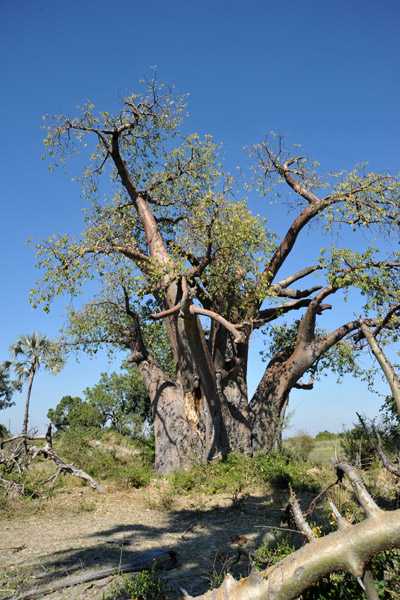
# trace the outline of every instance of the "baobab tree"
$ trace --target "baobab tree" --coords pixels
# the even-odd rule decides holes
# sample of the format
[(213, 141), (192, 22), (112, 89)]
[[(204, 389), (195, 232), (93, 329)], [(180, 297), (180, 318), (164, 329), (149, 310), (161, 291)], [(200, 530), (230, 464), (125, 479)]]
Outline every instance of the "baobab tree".
[(22, 435), (27, 435), (28, 430), (29, 410), (33, 381), (37, 371), (42, 367), (54, 375), (58, 373), (62, 368), (64, 364), (64, 360), (60, 353), (60, 344), (39, 333), (33, 333), (26, 335), (20, 335), (15, 343), (11, 345), (9, 349), (12, 359), (4, 361), (2, 366), (6, 370), (13, 369), (17, 377), (17, 383), (21, 385), (23, 382), (28, 381), (28, 385), (22, 431)]
[[(86, 214), (86, 230), (78, 239), (63, 233), (37, 245), (38, 266), (45, 271), (32, 294), (32, 302), (47, 309), (56, 295), (76, 296), (86, 281), (98, 284), (98, 293), (79, 309), (69, 307), (69, 325), (64, 329), (69, 341), (90, 352), (107, 343), (127, 351), (129, 360), (138, 364), (151, 399), (156, 439), (156, 468), (163, 473), (184, 465), (194, 456), (206, 460), (235, 451), (251, 452), (255, 448), (271, 448), (279, 441), (283, 417), (293, 388), (311, 389), (317, 371), (334, 351), (341, 365), (352, 370), (360, 323), (356, 317), (327, 332), (317, 323), (336, 295), (355, 293), (364, 298), (363, 315), (371, 326), (377, 325), (389, 302), (395, 304), (399, 295), (399, 252), (380, 253), (367, 237), (390, 237), (399, 227), (399, 179), (388, 173), (367, 173), (364, 167), (334, 175), (320, 175), (317, 164), (288, 150), (280, 136), (267, 139), (250, 150), (254, 178), (246, 187), (262, 196), (272, 196), (276, 185), (285, 218), (287, 202), (297, 211), (280, 239), (268, 229), (266, 220), (250, 212), (234, 178), (223, 171), (217, 144), (210, 138), (183, 134), (181, 126), (186, 104), (164, 85), (150, 81), (144, 94), (125, 97), (116, 116), (104, 111), (97, 113), (89, 101), (76, 117), (60, 116), (49, 120), (46, 148), (56, 165), (90, 146), (89, 166), (82, 173), (83, 198), (93, 204)], [(286, 315), (296, 315), (297, 323), (292, 341), (278, 348), (262, 375), (252, 399), (248, 397), (247, 378), (249, 347), (252, 334)], [(345, 227), (365, 235), (357, 250), (335, 245), (301, 261), (304, 232), (310, 223), (329, 233)], [(160, 339), (175, 366), (172, 376), (155, 355)], [(103, 201), (104, 179), (106, 172), (111, 176), (111, 196)], [(393, 318), (382, 328), (382, 335), (391, 335)], [(294, 256), (299, 266), (290, 271), (288, 263)], [(314, 279), (301, 288), (300, 281)]]

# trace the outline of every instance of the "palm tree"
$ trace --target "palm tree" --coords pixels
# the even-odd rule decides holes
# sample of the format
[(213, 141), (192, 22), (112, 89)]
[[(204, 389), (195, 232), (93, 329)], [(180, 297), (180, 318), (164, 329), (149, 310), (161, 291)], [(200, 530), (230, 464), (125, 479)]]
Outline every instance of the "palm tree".
[(7, 369), (12, 368), (17, 376), (17, 382), (21, 384), (28, 379), (28, 387), (23, 425), (22, 434), (26, 436), (28, 428), (29, 407), (32, 385), (36, 372), (42, 366), (52, 374), (58, 373), (62, 368), (65, 362), (64, 358), (60, 355), (60, 344), (44, 335), (35, 332), (28, 335), (20, 335), (17, 340), (9, 349), (13, 360), (4, 361), (3, 367)]

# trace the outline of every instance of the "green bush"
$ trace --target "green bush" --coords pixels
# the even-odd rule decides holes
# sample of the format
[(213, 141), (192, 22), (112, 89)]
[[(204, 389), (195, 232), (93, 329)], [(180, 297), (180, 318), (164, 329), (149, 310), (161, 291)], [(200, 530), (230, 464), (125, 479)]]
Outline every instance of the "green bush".
[(367, 467), (374, 461), (374, 452), (371, 448), (368, 438), (362, 426), (360, 425), (355, 425), (352, 429), (343, 431), (340, 435), (341, 444), (341, 448), (345, 456), (346, 460), (352, 464), (356, 464), (362, 467)]
[(255, 566), (259, 569), (263, 569), (278, 562), (296, 550), (288, 535), (279, 540), (275, 538), (272, 541), (270, 540), (265, 541), (256, 551)]
[(114, 585), (111, 590), (111, 596), (103, 597), (103, 600), (116, 600), (128, 598), (134, 600), (168, 600), (167, 589), (153, 565), (152, 570), (146, 570), (141, 572), (134, 577), (130, 576), (122, 576), (121, 580)]
[(257, 452), (253, 457), (233, 453), (227, 456), (224, 460), (211, 463), (199, 463), (185, 471), (175, 471), (170, 478), (170, 483), (176, 492), (201, 491), (208, 494), (223, 492), (236, 493), (238, 489), (243, 490), (255, 487), (270, 487), (280, 489), (287, 489), (290, 484), (295, 491), (306, 490), (316, 491), (319, 487), (307, 472), (307, 468), (303, 461), (294, 460), (290, 453), (283, 451), (266, 452)]
[(308, 460), (309, 456), (315, 445), (315, 440), (309, 435), (305, 432), (301, 431), (294, 437), (290, 438), (285, 442), (285, 446), (292, 456), (296, 459), (304, 461)]
[(303, 461), (295, 460), (291, 454), (283, 451), (275, 451), (270, 453), (262, 452), (255, 454), (254, 459), (255, 467), (260, 477), (267, 483), (278, 489), (287, 489), (290, 485), (294, 491), (317, 491), (319, 486), (307, 471), (307, 467)]

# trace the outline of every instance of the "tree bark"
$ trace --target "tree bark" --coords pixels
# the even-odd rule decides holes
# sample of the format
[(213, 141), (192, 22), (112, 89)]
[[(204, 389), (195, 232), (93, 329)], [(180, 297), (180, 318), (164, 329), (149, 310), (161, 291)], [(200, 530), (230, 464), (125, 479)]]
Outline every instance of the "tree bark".
[(23, 435), (27, 435), (28, 428), (29, 412), (29, 408), (31, 392), (35, 371), (33, 365), (30, 371), (28, 387), (25, 408), (22, 432)]
[[(252, 448), (255, 450), (259, 449), (268, 450), (276, 449), (280, 446), (285, 415), (288, 404), (290, 391), (292, 386), (293, 375), (292, 375), (287, 361), (285, 361), (281, 353), (278, 354), (267, 367), (261, 380), (252, 398), (249, 406), (251, 418), (252, 440)], [(301, 374), (297, 377), (300, 378)]]

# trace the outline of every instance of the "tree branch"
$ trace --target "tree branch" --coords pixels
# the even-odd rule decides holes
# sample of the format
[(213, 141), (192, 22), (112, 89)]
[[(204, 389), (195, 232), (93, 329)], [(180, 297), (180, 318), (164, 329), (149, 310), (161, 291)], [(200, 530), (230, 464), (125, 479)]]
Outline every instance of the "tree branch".
[(223, 317), (217, 313), (213, 311), (204, 309), (192, 304), (189, 309), (192, 314), (197, 314), (209, 317), (215, 320), (223, 325), (234, 337), (234, 343), (241, 343), (245, 341), (243, 333), (238, 331), (238, 326), (234, 325), (228, 321)]
[(369, 517), (375, 517), (379, 515), (383, 512), (377, 505), (367, 490), (361, 477), (354, 467), (344, 462), (337, 462), (332, 459), (329, 459), (338, 472), (342, 472), (346, 474), (350, 482), (359, 502), (363, 508), (368, 518)]
[(400, 416), (400, 380), (389, 360), (382, 350), (379, 346), (375, 338), (363, 319), (358, 319), (359, 325), (372, 351), (380, 365), (385, 375), (395, 400), (398, 413)]
[(301, 510), (300, 506), (296, 497), (292, 490), (289, 499), (289, 504), (294, 520), (299, 531), (305, 535), (310, 542), (317, 538), (315, 534), (307, 522)]
[[(301, 299), (299, 300), (295, 300), (272, 308), (261, 310), (253, 321), (252, 323), (254, 328), (258, 328), (262, 326), (268, 322), (274, 320), (278, 318), (284, 314), (293, 310), (297, 310), (301, 308), (308, 307), (312, 301), (312, 299)], [(332, 309), (331, 305), (327, 304), (321, 304), (317, 309), (317, 314), (321, 314), (325, 310)]]

